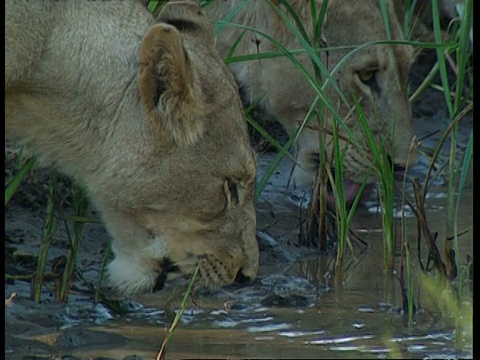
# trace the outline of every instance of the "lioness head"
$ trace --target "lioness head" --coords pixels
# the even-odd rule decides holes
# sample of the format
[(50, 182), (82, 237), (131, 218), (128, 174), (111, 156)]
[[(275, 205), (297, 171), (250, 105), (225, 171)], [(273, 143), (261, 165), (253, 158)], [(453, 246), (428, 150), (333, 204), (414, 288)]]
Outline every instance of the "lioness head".
[[(255, 236), (254, 196), (256, 161), (249, 141), (243, 110), (234, 78), (215, 49), (213, 29), (208, 19), (197, 4), (184, 1), (170, 3), (164, 7), (156, 20), (138, 3), (52, 3), (41, 16), (55, 16), (51, 38), (34, 42), (15, 37), (43, 33), (29, 23), (7, 23), (7, 36), (17, 41), (6, 44), (10, 59), (15, 55), (22, 62), (22, 54), (36, 53), (35, 49), (21, 48), (22, 44), (46, 44), (34, 72), (15, 83), (17, 73), (6, 68), (7, 84), (14, 83), (6, 92), (6, 121), (7, 133), (29, 144), (46, 158), (54, 161), (63, 171), (80, 179), (86, 184), (113, 238), (112, 248), (115, 256), (107, 271), (112, 285), (126, 295), (162, 288), (168, 271), (175, 269), (190, 275), (199, 263), (200, 283), (207, 286), (230, 284), (238, 277), (252, 278), (257, 274), (259, 254)], [(14, 11), (15, 6), (27, 6), (22, 2), (9, 3), (6, 11)], [(132, 60), (127, 52), (134, 48), (138, 60)], [(56, 74), (63, 74), (63, 82), (54, 81)], [(20, 8), (17, 13), (28, 13), (28, 9)], [(71, 59), (71, 54), (78, 54), (78, 58)], [(84, 26), (88, 22), (98, 27)], [(11, 62), (12, 69), (19, 62)]]
[[(378, 44), (365, 47), (350, 56), (349, 52), (367, 43), (388, 40), (386, 28), (390, 29), (392, 40), (403, 40), (401, 29), (390, 1), (386, 1), (388, 24), (384, 21), (379, 0), (342, 1), (338, 0), (329, 0), (321, 34), (324, 45), (332, 50), (319, 54), (341, 90), (342, 97), (331, 85), (327, 86), (326, 93), (331, 102), (352, 132), (356, 141), (343, 141), (343, 148), (347, 147), (344, 163), (344, 174), (350, 183), (375, 180), (375, 175), (372, 169), (372, 154), (366, 140), (365, 132), (358, 120), (358, 113), (355, 109), (355, 100), (359, 103), (371, 131), (379, 145), (384, 144), (393, 163), (404, 168), (416, 158), (409, 150), (414, 136), (411, 124), (411, 116), (406, 87), (408, 71), (413, 59), (413, 52), (411, 46)], [(261, 99), (267, 111), (274, 115), (292, 136), (304, 121), (316, 96), (316, 92), (291, 61), (286, 56), (266, 59), (245, 61), (232, 64), (232, 68), (240, 84), (246, 87), (252, 99)], [(217, 20), (228, 18), (232, 22), (251, 27), (274, 38), (290, 51), (304, 48), (299, 39), (287, 26), (284, 21), (267, 1), (260, 0), (241, 4), (237, 1), (217, 2), (208, 7), (210, 16)], [(298, 164), (293, 175), (296, 185), (311, 185), (317, 173), (319, 157), (319, 134), (317, 121), (310, 121), (299, 137), (297, 150)], [(276, 51), (276, 46), (260, 34), (252, 31), (245, 34), (234, 55), (253, 54)], [(312, 41), (314, 33), (310, 3), (306, 0), (291, 0), (287, 3), (295, 10)], [(217, 43), (220, 51), (225, 56), (244, 30), (224, 25), (220, 29)], [(296, 56), (309, 72), (313, 74), (311, 59), (305, 54)], [(334, 124), (331, 112), (326, 110), (323, 125), (331, 131)], [(277, 8), (295, 24), (282, 2), (276, 0)], [(327, 155), (331, 157), (332, 136), (327, 136)], [(319, 14), (323, 1), (319, 0), (315, 3)], [(340, 135), (345, 135), (341, 128)]]

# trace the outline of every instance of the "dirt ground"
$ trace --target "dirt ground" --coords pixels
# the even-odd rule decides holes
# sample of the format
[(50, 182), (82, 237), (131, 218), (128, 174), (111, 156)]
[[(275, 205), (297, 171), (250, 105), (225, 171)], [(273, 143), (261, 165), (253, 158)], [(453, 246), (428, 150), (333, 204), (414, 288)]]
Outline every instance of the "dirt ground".
[[(49, 287), (44, 287), (41, 304), (37, 304), (30, 300), (30, 280), (5, 280), (5, 304), (5, 357), (15, 359), (19, 349), (35, 349), (36, 353), (48, 352), (51, 348), (46, 342), (31, 341), (30, 336), (46, 333), (51, 329), (89, 320), (92, 316), (86, 305), (92, 305), (92, 295), (81, 279), (76, 278), (67, 304), (55, 304), (52, 288), (53, 282), (48, 280)], [(5, 211), (5, 273), (11, 276), (30, 274), (34, 271), (45, 219), (50, 173), (49, 169), (35, 168), (27, 177), (9, 203)], [(300, 195), (293, 193), (285, 187), (291, 164), (285, 160), (270, 180), (257, 206), (257, 218), (262, 264), (273, 263), (279, 259), (292, 261), (304, 254), (311, 253), (312, 249), (299, 246), (294, 240), (298, 238), (299, 229), (298, 224)], [(423, 141), (423, 150), (431, 153), (443, 129), (447, 127), (449, 122), (442, 94), (430, 89), (413, 106), (414, 126), (419, 137), (440, 130), (438, 134)], [(80, 247), (78, 263), (86, 279), (95, 282), (105, 249), (110, 237), (101, 223), (90, 223), (85, 226), (84, 237)], [(59, 216), (72, 214), (72, 199), (70, 191), (70, 181), (63, 179), (59, 183), (57, 201), (59, 205), (55, 211), (58, 218), (58, 224), (49, 253), (47, 272), (52, 272), (52, 266), (57, 263), (67, 254), (69, 248), (67, 228)], [(421, 55), (412, 69), (411, 80), (414, 88), (425, 75), (432, 60), (432, 55)], [(76, 342), (93, 344), (97, 341), (104, 341), (87, 334), (70, 335), (56, 341), (57, 348), (72, 346)], [(10, 144), (6, 144), (6, 156), (5, 179), (9, 178), (15, 169), (14, 163), (19, 151)], [(459, 138), (460, 149), (466, 144), (472, 128), (472, 114), (468, 115), (461, 123)], [(411, 172), (411, 176), (423, 176), (429, 161), (424, 156)], [(260, 177), (275, 154), (267, 152), (260, 154)], [(98, 212), (93, 207), (89, 213), (92, 218), (99, 218)]]

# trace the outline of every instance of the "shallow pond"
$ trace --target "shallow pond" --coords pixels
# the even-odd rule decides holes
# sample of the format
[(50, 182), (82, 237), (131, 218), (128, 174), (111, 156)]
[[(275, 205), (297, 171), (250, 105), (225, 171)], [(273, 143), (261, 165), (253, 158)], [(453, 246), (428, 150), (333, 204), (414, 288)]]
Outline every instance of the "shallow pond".
[[(429, 306), (428, 294), (417, 286), (415, 292), (417, 312), (414, 326), (409, 330), (402, 312), (402, 298), (398, 280), (383, 273), (383, 252), (380, 216), (372, 210), (376, 205), (370, 202), (369, 207), (362, 207), (356, 214), (353, 227), (358, 235), (369, 244), (363, 251), (359, 246), (355, 259), (348, 254), (345, 264), (346, 272), (342, 282), (336, 284), (333, 278), (334, 256), (316, 255), (314, 248), (306, 252), (294, 246), (283, 246), (270, 242), (263, 246), (278, 246), (282, 249), (262, 261), (260, 276), (251, 284), (226, 288), (207, 294), (198, 293), (189, 304), (168, 348), (167, 359), (188, 358), (379, 358), (393, 357), (412, 358), (459, 358), (472, 357), (472, 342), (466, 335), (457, 340), (453, 320), (435, 307)], [(130, 314), (116, 315), (102, 305), (92, 303), (91, 297), (83, 296), (83, 314), (65, 309), (62, 328), (57, 327), (50, 332), (28, 333), (14, 337), (32, 340), (30, 347), (16, 348), (6, 352), (7, 358), (20, 359), (22, 354), (67, 354), (80, 358), (134, 358), (153, 359), (158, 351), (183, 293), (170, 284), (172, 291), (165, 291), (132, 299)], [(268, 209), (264, 202), (259, 201), (259, 230), (269, 234), (273, 240), (283, 244), (296, 244), (297, 238), (298, 208), (279, 190), (277, 201), (268, 191), (274, 191), (267, 186), (265, 192), (273, 217), (261, 212)], [(459, 237), (459, 259), (464, 266), (467, 254), (472, 256), (472, 192), (468, 189), (462, 199), (458, 226), (459, 230), (468, 229), (467, 233)], [(445, 229), (444, 189), (437, 187), (427, 202), (430, 230), (439, 232), (439, 248), (442, 249)], [(412, 243), (412, 250), (416, 249), (416, 220), (409, 216), (406, 221), (407, 237)], [(471, 282), (464, 285), (465, 298), (461, 304), (472, 310)], [(281, 213), (271, 202), (290, 201), (290, 210)], [(414, 251), (414, 267), (419, 270), (418, 260)], [(423, 246), (422, 254), (425, 260), (426, 250)]]

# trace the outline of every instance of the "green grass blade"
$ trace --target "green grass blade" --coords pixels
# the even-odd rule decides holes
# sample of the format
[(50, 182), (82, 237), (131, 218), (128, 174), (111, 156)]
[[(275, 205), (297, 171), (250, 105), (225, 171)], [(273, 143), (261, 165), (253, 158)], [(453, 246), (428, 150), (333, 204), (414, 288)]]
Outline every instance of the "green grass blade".
[(10, 182), (6, 185), (5, 192), (5, 205), (6, 207), (11, 198), (27, 174), (32, 168), (36, 161), (35, 157), (31, 157), (22, 167), (19, 171), (17, 175), (13, 177)]
[(51, 176), (48, 201), (43, 235), (38, 257), (38, 261), (35, 273), (31, 285), (31, 297), (36, 303), (40, 302), (41, 298), (45, 267), (47, 262), (49, 249), (53, 239), (53, 235), (56, 229), (57, 223), (54, 215), (56, 186), (58, 177), (56, 173), (52, 173)]
[(186, 292), (185, 293), (179, 308), (173, 321), (168, 331), (168, 333), (163, 342), (161, 347), (155, 359), (160, 360), (165, 359), (167, 349), (175, 330), (179, 323), (180, 319), (184, 312), (186, 308), (188, 299), (190, 298), (195, 281), (199, 272), (200, 264), (198, 264), (194, 272), (190, 281)]

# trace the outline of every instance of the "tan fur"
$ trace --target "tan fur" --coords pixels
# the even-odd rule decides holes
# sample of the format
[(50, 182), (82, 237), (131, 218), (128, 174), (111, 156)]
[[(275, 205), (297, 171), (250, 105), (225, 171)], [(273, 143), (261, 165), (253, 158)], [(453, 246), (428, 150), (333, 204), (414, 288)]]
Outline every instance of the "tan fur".
[(29, 146), (64, 172), (85, 183), (113, 238), (114, 261), (108, 266), (111, 284), (125, 294), (149, 291), (161, 282), (170, 261), (185, 273), (191, 273), (199, 261), (201, 281), (204, 285), (213, 286), (232, 283), (239, 272), (250, 279), (257, 274), (259, 253), (255, 237), (254, 191), (256, 160), (249, 142), (244, 116), (235, 81), (215, 49), (213, 30), (209, 21), (198, 5), (186, 1), (169, 3), (155, 20), (140, 1), (25, 1), (9, 0), (6, 5), (6, 52), (5, 107), (7, 136)]
[[(327, 87), (326, 92), (333, 105), (351, 129), (358, 142), (357, 146), (349, 145), (345, 161), (345, 175), (352, 180), (361, 182), (366, 178), (373, 180), (370, 153), (356, 111), (351, 111), (354, 105), (354, 98), (359, 100), (369, 125), (379, 144), (390, 133), (386, 141), (386, 147), (395, 164), (405, 166), (415, 160), (414, 151), (409, 156), (409, 149), (414, 136), (411, 124), (411, 114), (407, 94), (407, 75), (413, 59), (412, 47), (402, 45), (392, 46), (384, 45), (368, 46), (353, 55), (338, 70), (334, 76), (348, 103), (344, 102), (332, 86)], [(239, 83), (246, 88), (251, 100), (260, 99), (268, 112), (277, 118), (292, 137), (304, 120), (317, 93), (287, 57), (278, 58), (239, 62), (230, 65)], [(347, 49), (330, 50), (327, 57), (323, 51), (322, 58), (331, 72), (352, 49), (368, 42), (387, 40), (386, 29), (382, 15), (379, 0), (329, 0), (321, 36), (328, 47), (351, 46)], [(231, 22), (251, 27), (274, 38), (289, 50), (298, 50), (303, 48), (302, 44), (272, 7), (264, 0), (242, 2), (242, 1), (212, 1), (205, 9), (212, 19), (218, 21), (227, 19)], [(318, 167), (318, 130), (305, 127), (298, 141), (297, 157), (300, 167), (296, 168), (293, 175), (295, 184), (305, 186), (313, 183)], [(246, 31), (233, 56), (277, 51), (275, 45), (258, 33)], [(244, 30), (223, 24), (218, 27), (217, 49), (225, 57)], [(313, 38), (310, 4), (310, 0), (290, 0), (289, 4), (296, 10), (309, 35)], [(402, 33), (391, 2), (387, 1), (388, 15), (393, 40), (403, 40)], [(305, 55), (296, 56), (309, 72), (314, 73), (310, 59)], [(369, 73), (374, 74), (375, 85), (378, 91), (361, 80), (360, 75), (366, 77)], [(333, 122), (331, 113), (327, 111), (324, 124), (331, 129)], [(277, 1), (278, 7), (284, 14), (288, 14), (285, 8)], [(318, 12), (323, 2), (316, 0)], [(309, 127), (315, 127), (316, 121), (312, 121)], [(331, 136), (326, 140), (331, 146)]]

